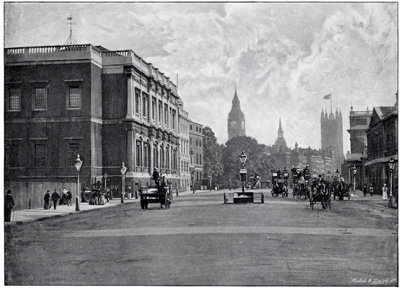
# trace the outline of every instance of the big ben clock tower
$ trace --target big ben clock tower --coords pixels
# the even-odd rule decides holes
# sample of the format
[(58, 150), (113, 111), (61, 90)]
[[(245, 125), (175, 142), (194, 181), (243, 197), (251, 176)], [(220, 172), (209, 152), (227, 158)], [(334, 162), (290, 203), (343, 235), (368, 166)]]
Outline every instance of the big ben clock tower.
[(241, 111), (239, 97), (238, 99), (236, 88), (235, 86), (235, 93), (232, 102), (232, 108), (228, 116), (228, 140), (229, 140), (236, 136), (245, 136), (245, 118), (243, 112)]

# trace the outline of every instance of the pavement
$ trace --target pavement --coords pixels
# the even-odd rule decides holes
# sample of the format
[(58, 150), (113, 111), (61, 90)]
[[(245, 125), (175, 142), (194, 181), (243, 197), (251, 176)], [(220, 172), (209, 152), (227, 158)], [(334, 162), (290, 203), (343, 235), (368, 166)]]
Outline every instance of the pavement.
[[(38, 221), (49, 218), (60, 217), (77, 213), (82, 213), (93, 210), (98, 209), (104, 209), (108, 207), (114, 207), (119, 205), (123, 205), (131, 203), (139, 202), (139, 199), (124, 199), (124, 203), (121, 203), (121, 198), (114, 198), (108, 202), (104, 205), (90, 205), (86, 202), (80, 203), (80, 211), (75, 211), (75, 205), (70, 206), (62, 205), (57, 206), (57, 208), (55, 211), (53, 208), (46, 210), (42, 208), (24, 209), (25, 210), (12, 211), (11, 222), (5, 222), (5, 225), (11, 225), (20, 224), (28, 222)], [(384, 206), (389, 200), (382, 200), (382, 195), (375, 195), (372, 197), (368, 194), (365, 198), (361, 190), (357, 190), (351, 193), (351, 200), (363, 201), (367, 201), (381, 202)], [(176, 197), (176, 193), (173, 194), (174, 198), (186, 195), (189, 195), (193, 193), (192, 191), (184, 191), (179, 193)], [(203, 193), (210, 192), (209, 190), (196, 190), (194, 194), (199, 194)], [(230, 191), (240, 191), (240, 189)], [(267, 189), (266, 195), (270, 189)], [(290, 192), (289, 197), (292, 196)], [(230, 192), (227, 189), (226, 192)]]
[[(75, 211), (76, 208), (74, 202), (71, 206), (61, 205), (57, 205), (56, 211), (53, 207), (53, 203), (52, 203), (52, 208), (46, 210), (42, 207), (38, 208), (27, 209), (12, 211), (11, 222), (5, 222), (5, 225), (12, 225), (25, 223), (30, 222), (43, 220), (49, 218), (53, 218), (65, 216), (70, 215), (77, 213), (82, 213), (93, 210), (98, 209), (104, 209), (110, 207), (114, 207), (119, 205), (123, 205), (136, 202), (139, 203), (140, 199), (124, 199), (124, 203), (121, 203), (121, 198), (114, 198), (103, 205), (89, 205), (88, 202), (80, 202), (80, 211)], [(176, 193), (173, 194), (174, 198), (185, 195), (192, 194), (192, 191), (184, 191), (179, 193), (176, 197)], [(200, 193), (209, 192), (209, 190), (196, 190), (195, 193), (198, 194)]]

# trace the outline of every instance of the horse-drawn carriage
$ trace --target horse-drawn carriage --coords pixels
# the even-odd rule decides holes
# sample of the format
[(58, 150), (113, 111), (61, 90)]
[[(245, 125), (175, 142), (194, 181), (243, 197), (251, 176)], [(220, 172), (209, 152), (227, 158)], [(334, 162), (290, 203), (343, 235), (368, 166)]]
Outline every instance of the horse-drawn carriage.
[(331, 209), (331, 185), (327, 182), (322, 181), (319, 179), (313, 181), (310, 192), (309, 197), (310, 205), (313, 211), (314, 207), (314, 206), (317, 202), (321, 202), (322, 208), (324, 210)]
[(304, 199), (307, 199), (309, 196), (309, 189), (308, 180), (300, 179), (298, 180), (293, 180), (293, 198), (302, 199), (300, 198), (305, 197)]
[(285, 170), (283, 174), (283, 180), (282, 177), (280, 169), (278, 172), (272, 171), (272, 189), (271, 191), (272, 197), (277, 197), (282, 194), (282, 197), (288, 197), (287, 179), (289, 176), (285, 168)]
[(298, 168), (293, 167), (291, 170), (292, 175), (293, 193), (292, 191), (293, 197), (299, 199), (304, 196), (306, 200), (309, 196), (309, 172), (308, 174), (306, 169), (305, 172), (305, 177), (303, 176), (303, 172), (297, 167)]
[(169, 209), (173, 199), (173, 195), (170, 186), (164, 186), (158, 185), (160, 186), (153, 185), (155, 186), (148, 186), (150, 187), (143, 186), (139, 189), (140, 199), (140, 204), (142, 209), (148, 209), (148, 204), (151, 203), (159, 203), (161, 207), (161, 208), (165, 207), (165, 209)]
[(339, 200), (343, 200), (345, 196), (348, 200), (350, 200), (351, 196), (350, 195), (350, 190), (349, 185), (348, 185), (343, 181), (334, 180), (332, 184), (334, 201), (335, 199), (336, 201), (336, 196)]

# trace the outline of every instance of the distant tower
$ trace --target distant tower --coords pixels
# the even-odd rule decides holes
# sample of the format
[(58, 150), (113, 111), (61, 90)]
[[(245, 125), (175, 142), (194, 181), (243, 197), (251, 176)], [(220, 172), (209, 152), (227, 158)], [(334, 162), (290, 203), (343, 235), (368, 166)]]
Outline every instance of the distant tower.
[(328, 116), (327, 111), (321, 111), (321, 147), (324, 152), (328, 155), (335, 158), (336, 168), (341, 172), (341, 166), (344, 160), (343, 145), (343, 130), (342, 115), (341, 111), (336, 110), (335, 114), (333, 113), (331, 107), (331, 111)]
[(283, 136), (283, 131), (281, 123), (281, 117), (279, 120), (278, 136), (275, 142), (274, 147), (275, 152), (280, 153), (287, 152), (288, 148), (285, 140)]
[(67, 21), (68, 21), (67, 25), (70, 25), (70, 34), (67, 40), (64, 44), (65, 45), (73, 45), (77, 44), (77, 42), (73, 36), (72, 31), (72, 25), (74, 25), (76, 24), (72, 22), (73, 18), (71, 14), (68, 18), (67, 16)]
[(243, 112), (241, 111), (239, 97), (238, 99), (236, 88), (235, 86), (235, 93), (232, 102), (232, 107), (230, 112), (228, 116), (228, 140), (229, 140), (236, 136), (245, 136), (245, 118)]

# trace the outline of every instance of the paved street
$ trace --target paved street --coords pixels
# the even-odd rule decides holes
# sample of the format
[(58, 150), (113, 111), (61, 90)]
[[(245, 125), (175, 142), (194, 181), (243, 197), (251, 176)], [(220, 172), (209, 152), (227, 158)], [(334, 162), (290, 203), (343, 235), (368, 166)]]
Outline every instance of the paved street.
[(268, 190), (264, 204), (223, 204), (223, 191), (202, 191), (195, 194), (184, 193), (175, 199), (169, 210), (161, 210), (157, 204), (149, 204), (149, 210), (141, 210), (137, 200), (120, 205), (53, 218), (5, 226), (5, 284), (19, 285), (183, 285), (296, 286), (320, 285), (325, 286), (397, 286), (398, 253), (397, 248), (398, 228), (397, 209), (391, 209), (377, 196), (365, 198), (355, 194), (350, 201), (334, 201), (330, 211), (321, 211), (321, 204), (311, 211), (308, 201), (289, 198), (273, 198)]

